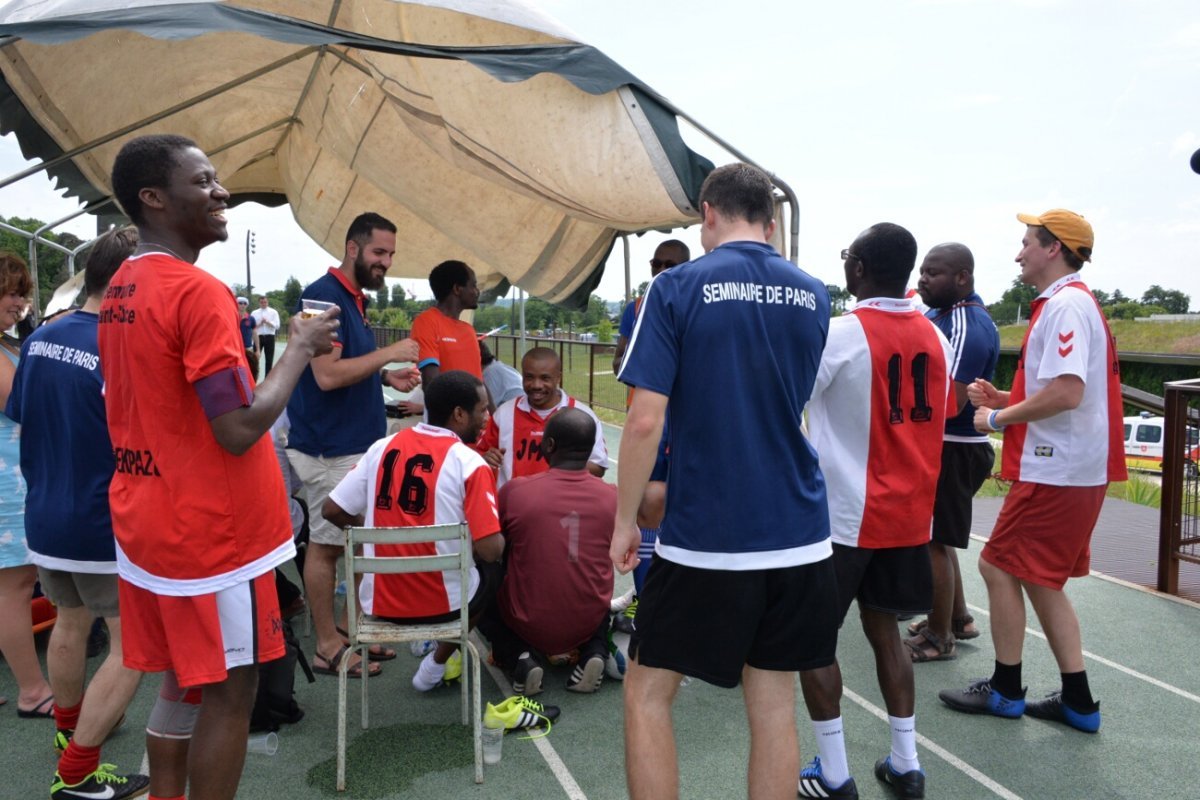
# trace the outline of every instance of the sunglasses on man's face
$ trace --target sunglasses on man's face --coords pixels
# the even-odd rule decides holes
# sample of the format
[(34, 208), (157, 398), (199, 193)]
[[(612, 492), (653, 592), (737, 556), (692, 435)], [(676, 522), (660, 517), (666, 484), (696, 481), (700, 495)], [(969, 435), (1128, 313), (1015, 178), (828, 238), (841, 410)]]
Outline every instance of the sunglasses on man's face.
[(676, 266), (678, 262), (670, 260), (651, 259), (649, 263), (653, 269), (668, 269)]

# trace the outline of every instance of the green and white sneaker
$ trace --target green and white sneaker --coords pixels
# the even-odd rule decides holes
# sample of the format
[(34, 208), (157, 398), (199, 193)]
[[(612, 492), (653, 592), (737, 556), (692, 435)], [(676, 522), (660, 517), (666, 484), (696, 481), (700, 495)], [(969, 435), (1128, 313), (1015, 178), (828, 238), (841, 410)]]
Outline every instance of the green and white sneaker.
[(141, 774), (121, 775), (115, 774), (116, 766), (112, 764), (101, 764), (98, 769), (78, 784), (72, 785), (65, 784), (60, 775), (56, 772), (50, 791), (51, 800), (120, 800), (141, 796), (149, 790), (149, 777)]
[(461, 650), (456, 650), (447, 660), (445, 666), (445, 672), (443, 676), (443, 683), (447, 684), (461, 678), (463, 670), (462, 655)]
[(552, 722), (558, 719), (561, 711), (557, 706), (544, 705), (524, 696), (517, 695), (508, 698), (498, 705), (487, 703), (484, 718), (484, 726), (489, 727), (503, 727), (508, 731), (546, 727), (544, 735), (549, 733)]
[(74, 729), (57, 729), (54, 738), (54, 749), (60, 756), (65, 752), (73, 736)]

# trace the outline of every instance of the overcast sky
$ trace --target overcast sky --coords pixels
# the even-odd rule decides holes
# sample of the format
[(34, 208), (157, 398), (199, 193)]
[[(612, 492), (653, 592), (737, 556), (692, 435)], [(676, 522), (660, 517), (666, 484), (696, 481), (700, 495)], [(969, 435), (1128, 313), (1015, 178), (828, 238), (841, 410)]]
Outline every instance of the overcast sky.
[[(1024, 230), (1014, 214), (1065, 206), (1086, 216), (1096, 229), (1095, 255), (1082, 274), (1091, 287), (1138, 297), (1152, 284), (1183, 290), (1200, 309), (1200, 177), (1189, 170), (1188, 158), (1200, 145), (1200, 3), (1175, 0), (1130, 2), (1063, 0), (875, 0), (840, 3), (645, 1), (539, 0), (542, 8), (765, 167), (790, 183), (800, 196), (800, 265), (827, 283), (843, 282), (838, 252), (871, 223), (890, 220), (912, 230), (922, 253), (941, 241), (962, 241), (976, 253), (977, 288), (987, 302), (995, 302), (1017, 274), (1013, 258)], [(289, 274), (309, 282), (334, 260), (307, 242), (286, 211), (244, 206), (231, 212), (229, 244), (207, 248), (199, 263), (227, 282), (245, 282), (244, 241), (247, 227), (258, 233), (253, 272), (256, 288), (281, 288)], [(46, 181), (32, 178), (3, 191), (3, 213), (51, 218), (70, 213), (74, 205), (55, 196)], [(612, 300), (622, 295), (625, 281), (617, 247), (598, 293)], [(633, 285), (648, 278), (647, 258), (660, 236), (652, 234), (634, 244)], [(0, 172), (8, 175), (24, 166), (12, 137), (0, 138)], [(718, 163), (733, 160), (694, 135), (685, 137)], [(95, 228), (82, 220), (64, 228), (87, 237)], [(404, 281), (406, 288), (428, 296), (424, 282)], [(700, 250), (694, 229), (679, 235)]]

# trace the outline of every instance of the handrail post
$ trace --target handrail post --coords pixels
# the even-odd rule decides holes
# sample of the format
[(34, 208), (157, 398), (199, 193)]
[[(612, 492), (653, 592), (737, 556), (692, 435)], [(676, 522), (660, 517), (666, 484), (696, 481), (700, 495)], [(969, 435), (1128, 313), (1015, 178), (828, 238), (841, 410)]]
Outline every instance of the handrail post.
[(1186, 442), (1186, 427), (1181, 431), (1183, 395), (1179, 388), (1169, 383), (1164, 386), (1164, 439), (1157, 584), (1158, 590), (1173, 595), (1178, 593), (1178, 563), (1175, 557), (1180, 541), (1181, 494), (1183, 473), (1182, 454), (1176, 446), (1176, 442)]

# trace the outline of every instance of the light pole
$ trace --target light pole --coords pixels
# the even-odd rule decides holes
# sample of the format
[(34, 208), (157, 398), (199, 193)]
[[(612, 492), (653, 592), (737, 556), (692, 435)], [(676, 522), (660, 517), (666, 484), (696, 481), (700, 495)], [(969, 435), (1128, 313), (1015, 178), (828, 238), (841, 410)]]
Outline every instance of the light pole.
[(250, 258), (251, 254), (256, 252), (255, 245), (255, 234), (252, 230), (248, 230), (246, 237), (246, 276), (247, 278), (246, 291), (248, 299), (252, 299), (251, 266), (251, 262)]

